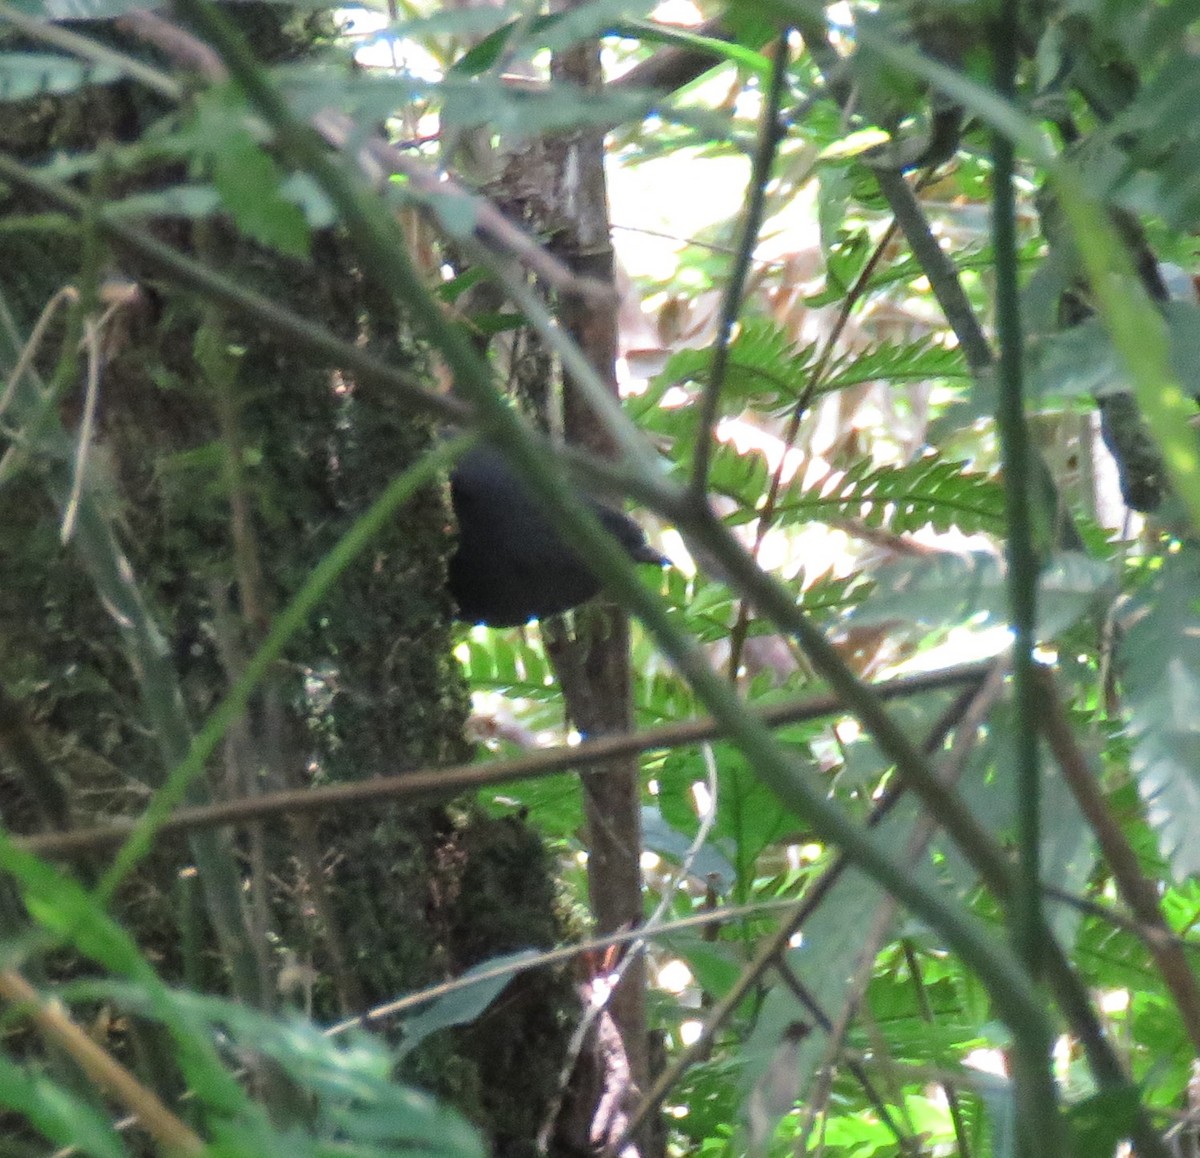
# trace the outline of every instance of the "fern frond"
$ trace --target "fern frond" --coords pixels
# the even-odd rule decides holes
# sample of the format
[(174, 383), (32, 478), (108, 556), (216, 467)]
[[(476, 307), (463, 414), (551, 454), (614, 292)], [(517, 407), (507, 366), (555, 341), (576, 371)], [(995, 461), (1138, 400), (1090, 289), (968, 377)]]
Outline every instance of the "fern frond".
[(777, 512), (784, 521), (856, 519), (871, 527), (885, 527), (896, 533), (910, 532), (928, 524), (940, 531), (956, 528), (966, 533), (983, 532), (1002, 533), (1004, 526), (1004, 491), (997, 481), (985, 475), (971, 472), (964, 463), (943, 460), (932, 454), (907, 465), (875, 468), (864, 462), (825, 480), (821, 484), (780, 504)]

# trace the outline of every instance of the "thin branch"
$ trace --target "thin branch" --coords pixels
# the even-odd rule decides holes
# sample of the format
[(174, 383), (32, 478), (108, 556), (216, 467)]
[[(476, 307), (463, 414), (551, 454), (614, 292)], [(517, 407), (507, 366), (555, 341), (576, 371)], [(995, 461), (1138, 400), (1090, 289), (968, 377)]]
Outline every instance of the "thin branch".
[(517, 961), (506, 960), (490, 967), (473, 969), (470, 973), (428, 987), (399, 999), (374, 1007), (366, 1013), (335, 1024), (324, 1031), (326, 1036), (334, 1036), (356, 1028), (376, 1026), (387, 1020), (407, 1015), (434, 1001), (481, 984), (533, 969), (570, 962), (583, 955), (600, 956), (611, 947), (629, 945), (641, 939), (656, 939), (668, 937), (676, 933), (710, 926), (715, 922), (730, 922), (794, 909), (796, 902), (776, 900), (726, 906), (642, 928), (619, 931), (532, 954)]
[[(709, 1011), (697, 1039), (685, 1048), (658, 1077), (630, 1118), (626, 1128), (626, 1138), (632, 1137), (690, 1067), (706, 1056), (717, 1033), (756, 985), (763, 974), (786, 950), (794, 934), (824, 900), (850, 864), (849, 857), (840, 852), (830, 865), (804, 894), (774, 934), (761, 944), (751, 960), (728, 991)], [(930, 755), (940, 748), (950, 728), (978, 727), (994, 697), (1006, 670), (1006, 664), (993, 661), (987, 665), (985, 682), (959, 698), (935, 725), (922, 747)], [(888, 789), (873, 809), (867, 825), (874, 828), (891, 812), (904, 793), (904, 787), (898, 783)], [(621, 1153), (620, 1141), (612, 1150)]]
[(770, 84), (763, 102), (758, 139), (751, 168), (748, 197), (735, 257), (723, 295), (709, 375), (702, 394), (697, 422), (690, 501), (697, 504), (707, 504), (708, 475), (720, 401), (734, 328), (741, 311), (746, 279), (765, 213), (766, 192), (777, 151), (784, 135), (781, 111), (789, 63), (788, 32), (785, 28), (776, 41)]
[(1093, 831), (1121, 895), (1137, 921), (1133, 931), (1145, 942), (1173, 998), (1182, 1022), (1196, 1050), (1200, 1054), (1200, 987), (1179, 943), (1163, 915), (1156, 885), (1143, 874), (1136, 854), (1112, 816), (1100, 792), (1094, 770), (1076, 741), (1052, 672), (1044, 669), (1037, 671), (1036, 685), (1041, 727), (1064, 778)]
[[(758, 558), (776, 513), (790, 450), (795, 444), (803, 419), (833, 360), (837, 344), (854, 308), (866, 293), (869, 283), (897, 232), (897, 224), (894, 219), (888, 226), (856, 279), (841, 302), (833, 325), (804, 388), (792, 409), (783, 437), (779, 461), (771, 476), (766, 496), (757, 515), (752, 555)], [(737, 678), (750, 622), (750, 607), (743, 599), (738, 606), (738, 616), (731, 633), (729, 672), (731, 681)]]
[(44, 1001), (33, 987), (15, 969), (0, 970), (0, 996), (27, 1014), (45, 1040), (54, 1044), (70, 1056), (93, 1084), (131, 1110), (156, 1143), (169, 1155), (202, 1155), (208, 1151), (201, 1138), (166, 1108), (154, 1093), (143, 1085), (55, 1004)]
[(1078, 895), (1054, 885), (1043, 884), (1043, 892), (1047, 898), (1074, 908), (1080, 912), (1097, 918), (1147, 941), (1154, 939), (1169, 942), (1183, 951), (1200, 954), (1200, 941), (1191, 940), (1167, 928), (1163, 929), (1153, 924), (1148, 925), (1108, 904), (1099, 902), (1091, 898)]
[[(468, 204), (474, 223), (474, 237), (492, 248), (492, 256), (511, 255), (553, 287), (595, 301), (612, 302), (612, 287), (578, 276), (506, 217), (485, 197), (459, 183), (450, 175), (406, 154), (375, 133), (364, 140), (361, 130), (349, 117), (330, 109), (315, 114), (312, 124), (329, 143), (342, 150), (353, 143), (360, 168), (378, 191), (383, 191), (392, 175), (403, 175), (420, 197), (418, 203), (439, 227), (437, 214), (429, 214), (428, 203), (434, 199), (451, 199)], [(151, 44), (183, 68), (197, 72), (213, 84), (228, 80), (226, 65), (212, 48), (183, 28), (152, 12), (134, 12), (118, 19), (117, 24), (125, 32)], [(72, 50), (89, 59), (100, 59), (86, 38), (76, 37)], [(179, 100), (180, 88), (166, 94)]]
[(365, 380), (395, 391), (413, 405), (446, 421), (460, 423), (470, 421), (470, 410), (458, 399), (433, 392), (418, 375), (399, 370), (375, 358), (350, 342), (344, 341), (317, 322), (294, 313), (166, 245), (99, 208), (92, 209), (84, 197), (71, 188), (0, 153), (0, 177), (33, 192), (79, 219), (89, 213), (97, 231), (113, 244), (136, 257), (161, 274), (165, 274), (184, 287), (227, 307), (237, 316), (254, 319), (282, 337)]
[(246, 710), (252, 695), (293, 634), (303, 626), (314, 609), (346, 567), (369, 544), (385, 521), (445, 464), (470, 445), (471, 439), (465, 436), (436, 449), (398, 476), (316, 566), (292, 600), (274, 620), (267, 636), (246, 665), (244, 671), (189, 744), (141, 817), (136, 821), (100, 885), (100, 894), (109, 897), (119, 882), (147, 852), (158, 829), (184, 797), (190, 785), (200, 777), (208, 759), (232, 723)]
[(913, 188), (903, 175), (895, 170), (875, 170), (876, 180), (913, 254), (930, 284), (931, 289), (962, 350), (968, 365), (977, 375), (991, 367), (994, 361), (991, 346), (964, 290), (953, 260), (942, 248), (931, 228)]
[[(119, 30), (150, 45), (186, 71), (198, 73), (212, 83), (220, 83), (227, 79), (227, 73), (219, 56), (207, 45), (163, 16), (151, 11), (134, 11), (117, 18), (114, 23)], [(182, 99), (182, 94), (174, 99)]]
[[(992, 134), (992, 233), (995, 262), (999, 397), (996, 419), (1000, 439), (1008, 536), (1006, 542), (1008, 604), (1013, 641), (1016, 728), (1014, 737), (1017, 860), (1012, 903), (1007, 919), (1015, 948), (1034, 978), (1043, 974), (1041, 933), (1044, 925), (1040, 887), (1041, 798), (1037, 691), (1033, 674), (1039, 566), (1028, 482), (1032, 454), (1024, 407), (1023, 380), (1024, 351), (1020, 315), (1014, 144), (1006, 134), (998, 131)], [(993, 73), (997, 95), (1008, 101), (1015, 100), (1018, 57), (1019, 18), (1015, 7), (1007, 4), (992, 28)], [(1035, 1046), (1044, 1053), (1045, 1042)], [(1039, 1064), (1030, 1055), (1028, 1064)]]
[[(316, 813), (385, 800), (413, 802), (441, 799), (490, 786), (553, 775), (572, 768), (600, 764), (622, 756), (697, 744), (725, 735), (727, 730), (710, 716), (621, 735), (588, 740), (580, 744), (546, 749), (514, 758), (420, 770), (362, 781), (262, 794), (250, 799), (221, 801), (198, 807), (179, 808), (155, 830), (161, 833), (234, 824), (286, 814)], [(14, 839), (14, 844), (38, 855), (57, 858), (74, 857), (118, 844), (129, 836), (132, 824), (122, 823)], [(936, 672), (896, 678), (874, 685), (877, 695), (887, 700), (976, 683), (986, 676), (989, 664), (976, 662)], [(771, 706), (758, 712), (759, 718), (769, 727), (824, 718), (845, 711), (838, 697), (826, 694)]]
[(89, 61), (114, 67), (124, 75), (151, 90), (174, 101), (183, 100), (184, 92), (181, 86), (172, 78), (146, 63), (63, 26), (28, 14), (8, 3), (0, 2), (0, 18), (30, 38), (64, 50)]

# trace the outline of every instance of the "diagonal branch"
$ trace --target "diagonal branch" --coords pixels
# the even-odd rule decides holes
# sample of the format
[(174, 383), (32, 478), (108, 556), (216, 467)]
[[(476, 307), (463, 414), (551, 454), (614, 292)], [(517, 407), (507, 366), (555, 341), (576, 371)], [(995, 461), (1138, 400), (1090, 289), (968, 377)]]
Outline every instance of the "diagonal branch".
[(706, 504), (709, 466), (733, 331), (741, 311), (746, 279), (765, 213), (766, 191), (777, 150), (784, 136), (781, 111), (789, 60), (788, 36), (785, 29), (776, 42), (770, 84), (763, 103), (759, 133), (751, 170), (747, 202), (733, 264), (723, 295), (710, 371), (702, 395), (696, 433), (690, 500), (693, 504)]
[(1094, 833), (1120, 893), (1136, 920), (1134, 931), (1146, 945), (1172, 995), (1184, 1027), (1195, 1049), (1200, 1053), (1200, 987), (1180, 945), (1162, 913), (1156, 885), (1143, 874), (1137, 857), (1109, 810), (1099, 790), (1096, 775), (1067, 721), (1067, 712), (1051, 671), (1039, 668), (1037, 675), (1041, 728), (1067, 784)]

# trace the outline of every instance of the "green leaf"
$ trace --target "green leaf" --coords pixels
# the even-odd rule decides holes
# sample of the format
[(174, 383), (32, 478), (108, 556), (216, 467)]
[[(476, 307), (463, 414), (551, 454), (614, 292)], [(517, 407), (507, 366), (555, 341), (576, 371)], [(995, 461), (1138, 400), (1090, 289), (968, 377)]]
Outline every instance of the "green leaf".
[(983, 474), (970, 472), (965, 464), (944, 460), (932, 453), (905, 465), (874, 468), (867, 458), (845, 472), (830, 476), (796, 496), (790, 491), (776, 510), (785, 521), (859, 519), (871, 527), (885, 527), (893, 533), (911, 532), (928, 525), (939, 531), (954, 529), (968, 533), (984, 531), (998, 533), (1004, 529), (1004, 494), (999, 482)]
[[(875, 571), (876, 589), (846, 617), (851, 624), (859, 626), (893, 623), (918, 629), (934, 627), (948, 628), (972, 623), (983, 626), (1006, 623), (1008, 618), (1007, 589), (1001, 560), (989, 553), (975, 552), (968, 554), (942, 553), (888, 564)], [(1042, 640), (1054, 637), (1078, 620), (1109, 587), (1114, 578), (1110, 567), (1078, 553), (1066, 552), (1053, 556), (1044, 567), (1039, 581), (1037, 633)]]
[(466, 971), (458, 980), (479, 976), (479, 980), (465, 988), (456, 990), (433, 1001), (422, 1011), (403, 1020), (404, 1036), (396, 1056), (401, 1059), (431, 1034), (443, 1029), (472, 1022), (485, 1012), (516, 974), (531, 966), (540, 955), (536, 950), (529, 949), (487, 960)]
[(582, 41), (592, 39), (603, 34), (615, 24), (627, 18), (644, 17), (649, 10), (654, 7), (653, 0), (591, 0), (591, 2), (577, 5), (560, 13), (561, 18), (552, 25), (547, 34), (541, 36), (536, 47), (553, 51), (562, 51)]
[(860, 351), (838, 357), (821, 384), (821, 394), (873, 381), (895, 382), (955, 378), (968, 381), (971, 375), (960, 349), (926, 338), (904, 343), (880, 342)]
[(284, 176), (274, 160), (257, 141), (249, 128), (246, 111), (239, 95), (230, 88), (213, 88), (196, 100), (194, 125), (197, 150), (201, 163), (208, 171), (224, 207), (249, 237), (288, 256), (308, 257), (312, 238), (303, 211), (283, 194)]
[(1071, 1107), (1067, 1115), (1076, 1154), (1095, 1155), (1115, 1153), (1120, 1142), (1128, 1138), (1135, 1127), (1140, 1107), (1139, 1091), (1135, 1086), (1129, 1085), (1123, 1088), (1102, 1091)]
[(771, 63), (763, 54), (734, 41), (699, 35), (682, 28), (647, 21), (629, 20), (616, 25), (614, 30), (617, 34), (652, 44), (660, 44), (703, 52), (713, 57), (713, 67), (724, 62), (733, 63), (764, 82), (770, 75)]
[(284, 198), (281, 191), (282, 176), (274, 161), (247, 135), (231, 134), (212, 158), (212, 177), (225, 207), (230, 211), (239, 227), (250, 237), (289, 256), (307, 257), (310, 250), (310, 236), (302, 211)]
[(557, 702), (560, 695), (549, 664), (542, 651), (525, 640), (509, 633), (495, 632), (482, 632), (470, 636), (465, 642), (464, 674), (472, 689), (499, 691), (520, 698)]
[[(666, 821), (660, 809), (649, 806), (642, 806), (642, 827), (643, 843), (646, 848), (681, 866), (690, 849), (694, 840)], [(735, 876), (734, 868), (725, 855), (711, 843), (705, 842), (696, 852), (691, 862), (690, 871), (692, 876), (702, 881), (709, 881), (717, 893), (725, 893), (731, 886)]]
[(46, 1076), (22, 1068), (4, 1054), (0, 1054), (0, 1104), (22, 1115), (56, 1146), (63, 1148), (70, 1147), (94, 1158), (122, 1158), (127, 1152), (108, 1119), (80, 1097), (58, 1086)]
[(41, 95), (65, 95), (90, 85), (111, 83), (121, 78), (121, 71), (113, 65), (83, 62), (75, 58), (48, 53), (0, 53), (0, 99), (7, 101), (21, 100)]
[[(742, 325), (729, 346), (727, 367), (722, 386), (722, 398), (730, 409), (753, 403), (775, 408), (794, 402), (806, 385), (816, 354), (816, 345), (799, 348), (783, 329), (770, 321), (755, 319)], [(670, 386), (688, 383), (707, 384), (712, 361), (712, 348), (686, 348), (673, 354), (652, 385), (652, 390), (657, 397)]]
[(1167, 558), (1155, 580), (1134, 598), (1124, 618), (1129, 627), (1118, 649), (1129, 715), (1128, 734), (1131, 745), (1131, 768), (1162, 852), (1178, 880), (1200, 871), (1200, 841), (1196, 840), (1195, 817), (1200, 814), (1200, 550), (1190, 545)]
[[(496, 20), (494, 15), (488, 27), (489, 34), (485, 36), (456, 61), (448, 72), (469, 77), (482, 74), (493, 68), (503, 57), (516, 33), (524, 27), (528, 38), (536, 38), (548, 27), (561, 20), (561, 14), (551, 14), (526, 22), (520, 17), (510, 20), (500, 28), (495, 27)], [(506, 17), (511, 10), (506, 7), (495, 15)], [(433, 21), (438, 17), (426, 18)], [(483, 10), (491, 14), (491, 9)], [(466, 10), (476, 12), (481, 10)]]

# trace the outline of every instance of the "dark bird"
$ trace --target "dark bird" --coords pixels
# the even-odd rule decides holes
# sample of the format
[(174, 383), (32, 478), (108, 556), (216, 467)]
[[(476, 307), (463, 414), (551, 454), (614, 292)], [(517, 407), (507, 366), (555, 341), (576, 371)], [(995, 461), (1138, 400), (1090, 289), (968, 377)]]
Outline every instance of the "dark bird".
[[(599, 594), (601, 582), (573, 549), (564, 542), (534, 497), (496, 449), (480, 444), (464, 454), (450, 474), (452, 503), (459, 529), (458, 549), (449, 561), (448, 586), (461, 620), (498, 627), (518, 625), (573, 608)], [(635, 562), (664, 566), (670, 563), (649, 545), (641, 528), (625, 514), (589, 500), (593, 513)]]

